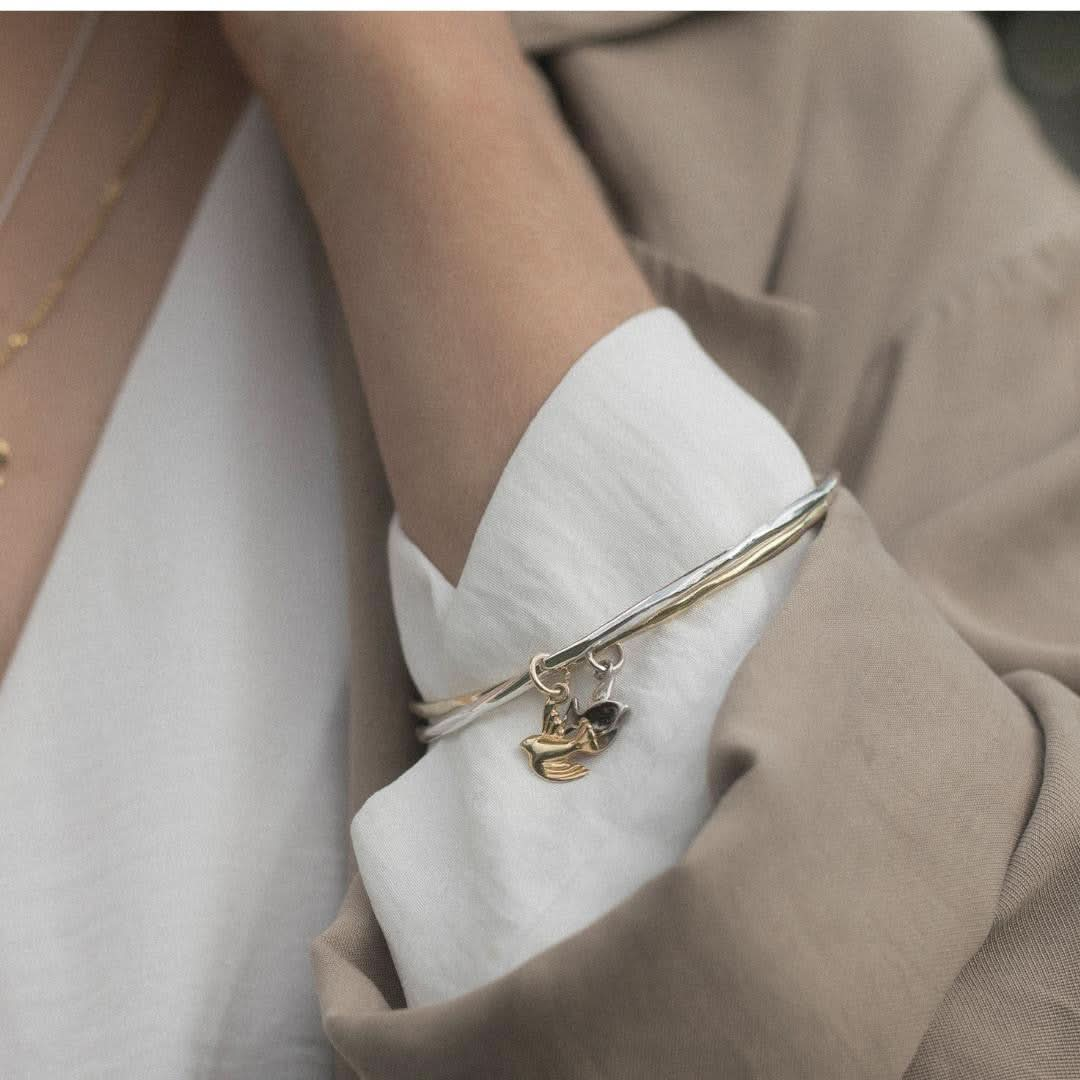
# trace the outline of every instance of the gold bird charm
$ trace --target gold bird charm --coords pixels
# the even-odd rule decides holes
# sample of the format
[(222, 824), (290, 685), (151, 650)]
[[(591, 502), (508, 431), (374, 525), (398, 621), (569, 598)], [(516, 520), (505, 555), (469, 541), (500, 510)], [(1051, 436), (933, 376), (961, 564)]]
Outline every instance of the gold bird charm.
[(611, 744), (618, 732), (618, 728), (629, 715), (630, 709), (616, 701), (602, 700), (593, 704), (581, 714), (576, 699), (572, 699), (567, 707), (565, 717), (560, 715), (557, 701), (548, 700), (544, 707), (541, 733), (527, 737), (520, 744), (528, 758), (530, 767), (536, 774), (549, 781), (564, 782), (579, 779), (590, 771), (582, 764), (572, 759), (574, 755), (593, 755), (601, 752)]

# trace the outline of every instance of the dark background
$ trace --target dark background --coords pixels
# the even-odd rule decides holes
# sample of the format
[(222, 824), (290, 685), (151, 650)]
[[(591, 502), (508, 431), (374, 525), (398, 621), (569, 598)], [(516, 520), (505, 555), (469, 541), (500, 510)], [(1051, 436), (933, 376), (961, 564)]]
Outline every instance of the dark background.
[(1015, 12), (1011, 13), (986, 13), (984, 17), (999, 39), (1010, 76), (1016, 86), (1036, 112), (1047, 136), (1065, 162), (1080, 176), (1080, 12)]

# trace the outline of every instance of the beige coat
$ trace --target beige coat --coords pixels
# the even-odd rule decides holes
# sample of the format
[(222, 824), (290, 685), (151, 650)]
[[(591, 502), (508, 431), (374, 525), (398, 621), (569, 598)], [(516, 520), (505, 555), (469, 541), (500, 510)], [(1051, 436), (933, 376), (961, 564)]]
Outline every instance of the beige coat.
[[(1030, 118), (1005, 90), (989, 38), (973, 19), (952, 16), (706, 15), (542, 15), (520, 18), (522, 41), (547, 55), (546, 73), (661, 299), (682, 313), (718, 362), (783, 420), (815, 468), (838, 467), (846, 483), (783, 609), (741, 669), (715, 722), (710, 758), (716, 808), (682, 861), (583, 931), (484, 988), (443, 1005), (406, 1010), (389, 955), (358, 877), (314, 955), (327, 1034), (358, 1076), (377, 1078), (891, 1078), (973, 1080), (1080, 1078), (1080, 192), (1042, 145)], [(351, 523), (354, 626), (351, 810), (415, 759), (406, 680), (397, 650), (384, 563), (388, 499), (351, 365), (339, 369)]]

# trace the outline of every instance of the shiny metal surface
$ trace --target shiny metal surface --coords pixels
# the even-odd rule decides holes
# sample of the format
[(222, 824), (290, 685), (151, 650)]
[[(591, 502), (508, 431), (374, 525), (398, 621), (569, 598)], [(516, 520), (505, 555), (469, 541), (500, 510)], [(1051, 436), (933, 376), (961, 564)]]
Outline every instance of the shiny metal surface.
[(752, 533), (740, 542), (611, 618), (588, 635), (555, 652), (536, 658), (529, 668), (490, 687), (451, 698), (411, 702), (410, 710), (427, 723), (417, 726), (417, 737), (426, 744), (459, 730), (477, 718), (514, 699), (549, 675), (564, 676), (570, 669), (596, 655), (670, 619), (785, 550), (825, 517), (839, 482), (836, 474), (830, 474), (812, 491), (786, 508), (773, 522)]

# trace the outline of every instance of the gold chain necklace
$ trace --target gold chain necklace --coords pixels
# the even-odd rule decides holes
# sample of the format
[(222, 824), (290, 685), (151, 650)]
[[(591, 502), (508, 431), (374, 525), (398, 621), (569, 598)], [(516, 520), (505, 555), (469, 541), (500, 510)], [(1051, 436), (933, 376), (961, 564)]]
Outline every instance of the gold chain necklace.
[(54, 85), (18, 159), (0, 200), (0, 228), (1, 232), (18, 199), (63, 106), (82, 68), (84, 60), (100, 21), (100, 12), (85, 13), (70, 45)]
[[(54, 311), (72, 279), (104, 231), (117, 205), (125, 192), (139, 158), (159, 124), (176, 74), (179, 56), (179, 34), (177, 29), (161, 72), (116, 170), (103, 186), (91, 223), (27, 317), (17, 328), (5, 335), (0, 345), (0, 373), (22, 351), (29, 345), (34, 334)], [(11, 444), (0, 435), (0, 487), (5, 483), (6, 468), (12, 457)]]

